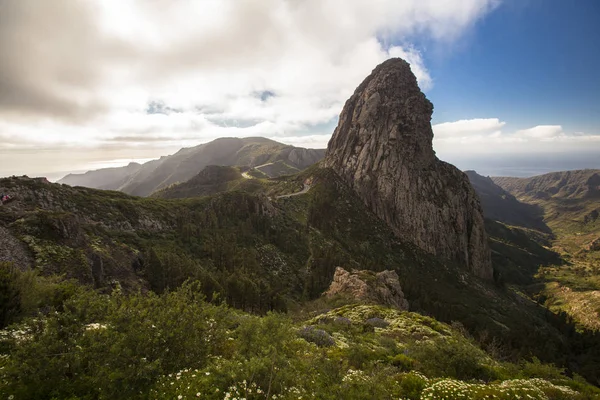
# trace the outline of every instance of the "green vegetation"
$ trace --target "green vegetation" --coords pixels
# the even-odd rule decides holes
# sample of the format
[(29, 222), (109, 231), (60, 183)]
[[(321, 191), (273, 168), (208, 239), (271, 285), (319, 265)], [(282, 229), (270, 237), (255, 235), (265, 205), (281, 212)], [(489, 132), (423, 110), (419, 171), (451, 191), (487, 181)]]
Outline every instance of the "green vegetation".
[(212, 195), (218, 193), (230, 191), (243, 191), (249, 193), (253, 193), (263, 191), (268, 187), (275, 184), (265, 179), (247, 179), (251, 177), (243, 174), (250, 174), (254, 169), (250, 170), (246, 168), (223, 166), (208, 166), (197, 175), (185, 182), (174, 184), (159, 190), (151, 194), (150, 197), (168, 199), (183, 198), (187, 198)]
[[(185, 283), (177, 290), (159, 295), (150, 292), (127, 295), (117, 288), (110, 294), (100, 294), (91, 290), (81, 290), (64, 300), (60, 305), (40, 308), (35, 317), (27, 318), (3, 331), (0, 337), (0, 397), (15, 399), (143, 399), (229, 399), (236, 398), (259, 399), (398, 399), (460, 398), (459, 393), (477, 395), (468, 398), (514, 398), (515, 394), (529, 394), (538, 399), (590, 399), (598, 396), (600, 391), (579, 378), (567, 378), (559, 368), (536, 361), (513, 364), (499, 361), (479, 348), (474, 340), (463, 335), (464, 331), (414, 313), (398, 311), (377, 306), (349, 305), (321, 313), (309, 320), (295, 320), (286, 315), (270, 313), (262, 317), (249, 315), (223, 305), (205, 302), (199, 283)], [(304, 337), (306, 328), (332, 339), (326, 343)], [(386, 327), (374, 327), (368, 321), (374, 317), (386, 322)]]
[[(599, 382), (600, 338), (574, 330), (571, 319), (548, 311), (511, 286), (484, 284), (457, 265), (445, 263), (397, 239), (331, 171), (314, 166), (296, 176), (273, 179), (256, 192), (234, 189), (210, 196), (176, 199), (130, 197), (121, 193), (55, 185), (22, 178), (0, 180), (0, 186), (15, 194), (18, 200), (0, 210), (0, 224), (26, 244), (33, 257), (36, 276), (61, 286), (58, 274), (88, 286), (84, 294), (57, 289), (55, 304), (42, 298), (36, 307), (10, 306), (5, 322), (25, 332), (38, 321), (53, 321), (67, 311), (65, 326), (75, 325), (45, 337), (49, 331), (39, 326), (39, 347), (24, 349), (28, 342), (6, 341), (7, 360), (14, 360), (23, 348), (22, 370), (9, 361), (13, 385), (36, 368), (26, 359), (36, 353), (58, 355), (54, 370), (38, 374), (49, 382), (65, 380), (63, 391), (44, 395), (40, 398), (82, 397), (90, 389), (93, 397), (105, 397), (92, 388), (116, 385), (106, 393), (149, 396), (151, 386), (157, 390), (152, 396), (172, 396), (171, 392), (158, 390), (158, 385), (179, 386), (168, 374), (197, 375), (195, 370), (211, 373), (187, 385), (200, 392), (213, 385), (222, 393), (244, 382), (268, 394), (269, 387), (282, 398), (299, 395), (283, 391), (293, 387), (321, 398), (339, 398), (342, 392), (359, 399), (372, 393), (375, 398), (419, 398), (423, 390), (442, 379), (451, 378), (475, 384), (474, 380), (498, 383), (512, 379), (528, 379), (522, 360), (534, 357), (578, 373), (595, 384)], [(158, 326), (165, 323), (150, 316), (170, 301), (191, 304), (190, 295), (198, 301), (192, 310), (201, 320), (204, 312), (221, 313), (223, 321), (213, 316), (227, 341), (207, 349), (174, 332), (160, 331), (176, 344), (200, 346), (189, 353), (198, 358), (195, 362), (181, 355), (182, 362), (158, 354), (174, 349), (135, 335), (150, 335), (152, 330), (139, 324), (126, 327), (138, 315)], [(347, 306), (340, 300), (325, 301), (319, 297), (329, 285), (336, 267), (396, 271), (414, 314), (357, 305)], [(230, 344), (241, 354), (237, 329), (251, 323), (255, 330), (268, 329), (274, 348), (257, 339), (261, 349), (249, 346), (244, 360), (227, 351)], [(544, 247), (522, 240), (516, 256), (553, 257)], [(512, 227), (497, 226), (498, 243), (505, 245), (525, 236)], [(89, 358), (64, 360), (59, 355), (73, 351), (71, 346), (91, 347)], [(80, 302), (98, 304), (101, 300), (122, 306), (91, 307), (104, 313), (78, 311)], [(21, 284), (0, 285), (13, 305)], [(299, 192), (305, 182), (311, 182), (311, 191), (300, 196), (276, 199), (279, 194)], [(280, 343), (275, 337), (274, 319), (286, 330)], [(41, 352), (46, 344), (64, 337), (66, 342), (49, 348), (56, 352)], [(164, 309), (155, 318), (176, 318), (176, 312)], [(91, 324), (105, 327), (92, 333), (82, 327)], [(450, 322), (459, 320), (464, 328), (448, 328)], [(64, 370), (63, 361), (82, 370)], [(148, 369), (138, 359), (154, 360)], [(103, 364), (99, 355), (116, 359)], [(413, 373), (414, 369), (427, 376), (426, 381)], [(203, 322), (199, 320), (193, 329), (202, 330)], [(9, 273), (5, 281), (19, 281)], [(275, 367), (282, 373), (271, 379)], [(60, 321), (42, 326), (62, 326)], [(548, 380), (562, 387), (561, 380)], [(288, 312), (286, 317), (272, 312)]]
[(542, 284), (536, 286), (533, 294), (550, 309), (557, 313), (566, 313), (577, 323), (580, 330), (590, 329), (595, 331), (600, 329), (600, 247), (594, 248), (593, 241), (600, 237), (600, 193), (599, 188), (600, 176), (598, 170), (582, 170), (553, 173), (527, 179), (511, 178), (494, 178), (494, 181), (519, 199), (543, 211), (544, 221), (552, 232), (552, 237), (542, 243), (560, 257), (559, 261), (548, 258), (532, 264), (535, 278)]

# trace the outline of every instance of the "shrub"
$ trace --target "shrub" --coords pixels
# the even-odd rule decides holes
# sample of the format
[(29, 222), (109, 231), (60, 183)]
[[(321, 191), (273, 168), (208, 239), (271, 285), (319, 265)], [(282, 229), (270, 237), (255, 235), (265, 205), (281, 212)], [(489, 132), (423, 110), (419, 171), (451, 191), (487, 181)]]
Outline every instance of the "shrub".
[(143, 295), (124, 296), (117, 293), (110, 296), (103, 296), (90, 292), (81, 294), (65, 302), (63, 312), (51, 313), (45, 318), (26, 320), (19, 328), (26, 340), (15, 337), (9, 341), (10, 357), (0, 375), (7, 385), (0, 385), (0, 397), (13, 395), (17, 398), (135, 398), (148, 389), (161, 374), (176, 372), (185, 366), (196, 368), (205, 367), (209, 355), (222, 352), (227, 339), (225, 332), (230, 314), (226, 308), (214, 306), (201, 302), (190, 286), (184, 286), (179, 291), (159, 296), (150, 293)]
[(436, 339), (420, 342), (415, 345), (411, 346), (411, 354), (418, 362), (419, 369), (428, 376), (439, 377), (449, 377), (464, 380), (478, 379), (487, 381), (496, 377), (495, 371), (485, 363), (491, 362), (483, 351), (479, 349), (465, 339), (447, 338), (436, 338)]
[(335, 345), (335, 340), (325, 331), (321, 329), (317, 329), (312, 326), (305, 326), (300, 329), (298, 333), (300, 337), (307, 341), (315, 344), (320, 347), (329, 347)]
[(566, 387), (554, 385), (550, 382), (540, 379), (518, 380), (508, 380), (498, 384), (491, 384), (489, 385), (468, 383), (451, 379), (446, 379), (434, 383), (422, 391), (422, 399), (438, 399), (443, 398), (448, 400), (459, 399), (501, 399), (509, 400), (521, 398), (529, 399), (550, 400), (563, 400), (579, 398), (580, 394)]
[(389, 362), (394, 366), (402, 370), (403, 371), (408, 371), (412, 370), (415, 366), (415, 360), (411, 358), (404, 354), (398, 354), (392, 357), (389, 357)]
[(533, 357), (531, 362), (526, 361), (522, 363), (522, 372), (525, 378), (541, 378), (550, 380), (563, 379), (564, 377), (564, 369), (559, 368), (551, 364), (543, 364), (537, 357)]
[(338, 325), (344, 326), (348, 326), (352, 325), (352, 321), (348, 318), (340, 316), (336, 316), (333, 322)]
[(421, 394), (424, 389), (429, 385), (429, 379), (423, 375), (415, 371), (412, 371), (401, 376), (400, 385), (403, 397), (409, 399), (413, 400), (417, 400), (421, 398)]
[(366, 324), (373, 327), (380, 328), (385, 328), (387, 327), (391, 324), (383, 319), (375, 317), (376, 318), (371, 318), (366, 320), (365, 323)]

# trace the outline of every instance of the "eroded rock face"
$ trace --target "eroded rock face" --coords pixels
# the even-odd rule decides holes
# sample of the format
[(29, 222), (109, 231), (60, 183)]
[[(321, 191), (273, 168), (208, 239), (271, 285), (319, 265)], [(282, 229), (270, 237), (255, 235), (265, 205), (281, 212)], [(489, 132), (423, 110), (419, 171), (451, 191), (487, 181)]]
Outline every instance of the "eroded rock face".
[(13, 263), (16, 268), (23, 271), (32, 267), (33, 261), (29, 253), (23, 243), (12, 235), (10, 231), (0, 225), (0, 262), (6, 262)]
[(339, 295), (353, 298), (357, 300), (393, 307), (403, 310), (408, 310), (409, 304), (405, 298), (396, 272), (387, 270), (377, 273), (365, 270), (361, 271), (353, 270), (351, 273), (340, 267), (337, 267), (331, 285), (324, 295), (329, 297)]
[(483, 214), (479, 201), (466, 175), (453, 166), (436, 158), (432, 145), (433, 134), (430, 122), (434, 107), (420, 90), (408, 63), (401, 59), (390, 59), (381, 64), (365, 79), (346, 103), (340, 116), (338, 125), (329, 143), (324, 164), (335, 170), (375, 214), (390, 225), (398, 237), (440, 257), (456, 261), (470, 269), (475, 275), (487, 279), (492, 279), (491, 257), (484, 228)]

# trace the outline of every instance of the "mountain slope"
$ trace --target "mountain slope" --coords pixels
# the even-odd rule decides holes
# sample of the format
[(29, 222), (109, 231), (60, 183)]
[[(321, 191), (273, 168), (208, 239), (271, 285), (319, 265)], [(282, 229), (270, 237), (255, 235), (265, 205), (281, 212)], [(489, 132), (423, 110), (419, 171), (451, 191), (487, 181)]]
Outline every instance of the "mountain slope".
[[(324, 154), (324, 150), (298, 148), (280, 143), (264, 138), (222, 138), (195, 147), (182, 149), (175, 154), (145, 163), (138, 169), (128, 172), (124, 168), (94, 171), (79, 175), (69, 175), (58, 182), (65, 183), (75, 182), (79, 185), (89, 187), (100, 187), (104, 189), (117, 190), (130, 194), (140, 196), (148, 196), (153, 192), (177, 182), (184, 182), (196, 175), (205, 167), (209, 165), (240, 166), (258, 166), (269, 163), (284, 162), (293, 170), (301, 170), (320, 160)], [(114, 179), (106, 177), (113, 173)]]
[(225, 192), (232, 190), (242, 190), (248, 192), (255, 192), (265, 188), (266, 181), (244, 176), (247, 171), (241, 172), (245, 168), (222, 166), (207, 166), (197, 175), (185, 182), (171, 185), (152, 193), (150, 196), (158, 198), (185, 198), (203, 196)]
[(594, 330), (600, 330), (600, 245), (600, 218), (600, 170), (579, 170), (558, 172), (527, 178), (512, 178), (506, 177), (492, 178), (496, 183), (524, 202), (534, 205), (544, 211), (544, 221), (552, 231), (553, 237), (551, 244), (552, 250), (561, 255), (563, 263), (548, 263), (539, 270), (537, 276), (543, 284), (538, 296), (554, 311), (567, 312), (577, 323), (579, 327)]
[(496, 177), (492, 178), (493, 181), (507, 191), (516, 195), (517, 197), (522, 196), (533, 199), (539, 199), (543, 200), (551, 198), (562, 199), (600, 198), (600, 170), (588, 169), (584, 170), (579, 170), (555, 172), (528, 178)]
[[(544, 220), (558, 238), (557, 245), (561, 247), (568, 253), (572, 255), (586, 251), (592, 242), (600, 236), (600, 170), (579, 170), (552, 173), (530, 178), (514, 178), (502, 177), (492, 178), (494, 182), (521, 200), (538, 207), (544, 211)], [(589, 254), (592, 258), (596, 259), (595, 255)]]
[(518, 201), (514, 196), (496, 184), (492, 178), (482, 176), (473, 171), (465, 171), (473, 187), (477, 193), (481, 202), (485, 217), (494, 220), (508, 224), (537, 230), (548, 233), (551, 229), (543, 222), (543, 210), (539, 207)]
[(91, 171), (81, 174), (69, 174), (58, 181), (58, 182), (72, 186), (82, 186), (100, 189), (115, 189), (124, 184), (128, 177), (140, 170), (143, 166), (138, 163), (131, 163), (126, 166), (122, 167), (105, 168)]

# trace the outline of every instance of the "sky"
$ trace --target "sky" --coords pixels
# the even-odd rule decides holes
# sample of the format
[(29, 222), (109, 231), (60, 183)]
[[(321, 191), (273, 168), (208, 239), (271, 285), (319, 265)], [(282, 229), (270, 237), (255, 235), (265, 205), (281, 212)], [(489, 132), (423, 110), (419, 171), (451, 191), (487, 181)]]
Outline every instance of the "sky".
[(325, 148), (346, 99), (375, 66), (391, 56), (408, 60), (422, 90), (433, 103), (434, 148), (439, 156), (463, 169), (474, 168), (497, 174), (502, 168), (528, 170), (600, 167), (600, 3), (596, 0), (402, 0), (0, 0), (0, 176), (29, 174), (59, 177), (69, 172), (123, 165), (133, 160), (142, 162), (221, 137), (263, 136), (298, 146)]

